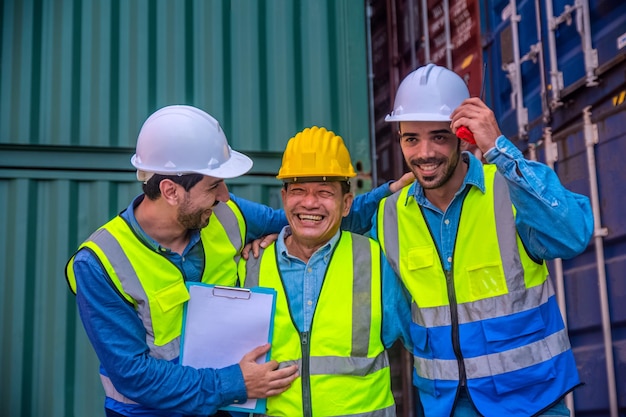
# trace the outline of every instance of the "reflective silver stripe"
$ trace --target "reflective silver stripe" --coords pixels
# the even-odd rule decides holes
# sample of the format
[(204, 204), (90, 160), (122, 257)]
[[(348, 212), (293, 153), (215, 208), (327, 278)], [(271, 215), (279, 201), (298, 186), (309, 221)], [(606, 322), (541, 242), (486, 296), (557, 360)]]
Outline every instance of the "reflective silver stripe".
[[(388, 407), (381, 409), (367, 412), (363, 413), (359, 413), (346, 415), (326, 416), (329, 417), (396, 417), (396, 408), (395, 404)], [(254, 417), (271, 417), (265, 414), (253, 414)], [(312, 411), (315, 412), (315, 410)]]
[(137, 312), (146, 330), (146, 342), (150, 349), (151, 356), (160, 359), (170, 360), (179, 356), (180, 340), (177, 338), (162, 346), (158, 346), (154, 345), (154, 333), (150, 311), (150, 307), (147, 296), (135, 271), (130, 261), (117, 240), (107, 229), (103, 228), (95, 232), (90, 238), (106, 255), (114, 270), (115, 271), (124, 291), (134, 299), (137, 303)]
[(353, 290), (352, 313), (352, 349), (351, 356), (363, 357), (368, 354), (369, 338), (371, 330), (371, 312), (372, 304), (371, 295), (372, 276), (371, 263), (372, 263), (369, 239), (361, 236), (352, 235), (353, 273)]
[(238, 220), (232, 209), (225, 203), (221, 202), (213, 208), (213, 212), (216, 216), (224, 228), (229, 239), (234, 248), (236, 248), (238, 254), (234, 258), (236, 263), (240, 257), (240, 252), (243, 247), (243, 243)]
[[(530, 344), (502, 352), (471, 358), (464, 358), (467, 379), (481, 378), (519, 370), (550, 360), (554, 357), (570, 349), (569, 340), (565, 328), (543, 339)], [(432, 380), (459, 380), (457, 359), (445, 360), (439, 359), (435, 360), (414, 356), (414, 367), (418, 375), (424, 378)]]
[(378, 234), (381, 235), (381, 229), (384, 236), (384, 241), (381, 245), (390, 265), (400, 277), (399, 252), (399, 233), (398, 229), (399, 225), (397, 209), (397, 202), (402, 192), (397, 192), (387, 198), (384, 209), (384, 217), (383, 224), (378, 223)]
[(246, 262), (246, 274), (244, 286), (247, 288), (251, 288), (259, 286), (260, 274), (260, 265), (265, 249), (260, 248), (258, 259), (251, 255)]
[(129, 399), (117, 391), (109, 378), (101, 374), (100, 373), (100, 378), (105, 391), (105, 395), (110, 398), (121, 403), (128, 404), (139, 404)]
[(501, 256), (501, 260), (509, 294), (512, 293), (525, 290), (524, 270), (520, 260), (519, 249), (517, 245), (515, 219), (510, 198), (508, 187), (504, 178), (499, 172), (496, 172), (493, 185), (494, 199), (494, 206), (496, 229)]
[[(366, 376), (385, 368), (389, 367), (388, 356), (384, 350), (374, 358), (358, 357), (316, 356), (310, 357), (310, 375), (345, 375)], [(283, 368), (292, 365), (298, 365), (299, 369), (302, 369), (302, 360), (280, 362), (279, 368)]]
[[(492, 298), (482, 299), (472, 302), (464, 303), (457, 306), (459, 324), (463, 324), (498, 317), (509, 315), (531, 309), (546, 303), (550, 297), (554, 295), (554, 290), (549, 280), (547, 280), (541, 285), (529, 288), (525, 291), (512, 294), (508, 293)], [(432, 327), (447, 326), (451, 325), (450, 318), (450, 310), (449, 305), (429, 308), (418, 308), (415, 303), (412, 303), (412, 318), (413, 322), (423, 327)], [(524, 278), (519, 278), (522, 282)]]
[(332, 416), (335, 417), (396, 417), (396, 408), (395, 403), (394, 405), (381, 409), (367, 412), (363, 413), (358, 413), (354, 414), (344, 415)]

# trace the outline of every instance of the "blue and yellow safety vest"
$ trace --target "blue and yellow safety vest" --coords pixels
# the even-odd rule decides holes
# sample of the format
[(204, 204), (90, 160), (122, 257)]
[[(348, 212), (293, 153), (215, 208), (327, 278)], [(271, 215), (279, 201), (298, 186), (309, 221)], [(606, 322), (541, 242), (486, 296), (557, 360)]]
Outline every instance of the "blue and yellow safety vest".
[(327, 268), (309, 332), (299, 332), (292, 320), (289, 305), (278, 266), (275, 243), (267, 247), (257, 259), (252, 258), (240, 264), (240, 278), (246, 287), (262, 286), (276, 289), (277, 293), (271, 358), (285, 366), (295, 363), (299, 368), (299, 376), (288, 390), (267, 400), (267, 415), (291, 417), (300, 416), (342, 416), (349, 415), (375, 417), (388, 417), (396, 415), (391, 387), (388, 357), (381, 339), (382, 307), (380, 260), (382, 255), (379, 245), (371, 239), (343, 231)]
[(419, 389), (426, 414), (439, 417), (450, 415), (460, 386), (465, 385), (476, 408), (485, 416), (528, 416), (547, 408), (579, 383), (574, 357), (545, 263), (533, 260), (527, 253), (515, 228), (515, 210), (511, 202), (506, 182), (493, 165), (486, 165), (484, 169), (486, 189), (484, 194), (476, 187), (471, 188), (464, 200), (455, 245), (451, 271), (444, 271), (438, 250), (419, 206), (414, 198), (408, 196), (409, 186), (381, 201), (377, 219), (379, 241), (389, 261), (412, 295), (412, 339), (414, 346), (414, 383)]

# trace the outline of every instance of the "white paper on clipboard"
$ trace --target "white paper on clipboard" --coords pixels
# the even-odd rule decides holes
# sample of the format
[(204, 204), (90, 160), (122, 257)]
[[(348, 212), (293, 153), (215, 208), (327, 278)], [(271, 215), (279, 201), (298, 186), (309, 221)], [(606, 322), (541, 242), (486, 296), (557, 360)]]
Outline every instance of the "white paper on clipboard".
[[(271, 341), (273, 318), (275, 303), (275, 290), (268, 288), (259, 288), (247, 289), (216, 286), (199, 283), (189, 283), (188, 287), (190, 298), (185, 307), (181, 352), (181, 364), (198, 368), (222, 368), (238, 363), (244, 355), (256, 347)], [(265, 400), (252, 399), (242, 404), (234, 404), (224, 409), (235, 411), (265, 412)], [(263, 363), (268, 358), (258, 358), (257, 363)]]

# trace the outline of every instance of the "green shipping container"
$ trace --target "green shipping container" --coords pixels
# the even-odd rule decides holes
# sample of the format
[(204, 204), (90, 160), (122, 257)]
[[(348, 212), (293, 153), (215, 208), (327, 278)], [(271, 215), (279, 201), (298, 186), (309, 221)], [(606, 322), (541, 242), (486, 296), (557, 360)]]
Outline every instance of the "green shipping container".
[(358, 173), (357, 192), (370, 189), (371, 152), (368, 107), (368, 81), (365, 3), (360, 0), (6, 0), (0, 3), (0, 335), (0, 416), (103, 416), (103, 393), (98, 377), (98, 362), (86, 337), (63, 274), (66, 261), (77, 247), (93, 230), (120, 211), (141, 191), (130, 162), (138, 132), (147, 115), (168, 104), (190, 104), (206, 110), (220, 121), (233, 148), (251, 156), (256, 163), (250, 174), (227, 183), (238, 196), (279, 207), (279, 183), (275, 178), (286, 141), (301, 129), (314, 125), (324, 126), (342, 136), (350, 149)]

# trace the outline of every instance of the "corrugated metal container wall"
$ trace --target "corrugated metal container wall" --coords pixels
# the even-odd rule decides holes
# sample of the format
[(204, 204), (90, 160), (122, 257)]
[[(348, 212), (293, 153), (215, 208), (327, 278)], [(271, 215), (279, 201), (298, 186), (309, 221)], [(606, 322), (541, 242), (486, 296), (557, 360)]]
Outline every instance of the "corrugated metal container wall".
[(369, 188), (370, 168), (365, 23), (362, 0), (178, 1), (17, 0), (0, 2), (0, 197), (3, 203), (0, 210), (1, 332), (0, 416), (95, 416), (103, 414), (103, 396), (97, 375), (97, 362), (77, 316), (75, 304), (63, 279), (64, 264), (78, 244), (98, 226), (125, 207), (140, 190), (129, 161), (141, 123), (153, 110), (168, 104), (193, 104), (214, 115), (221, 122), (233, 148), (249, 154), (256, 162), (250, 175), (228, 182), (231, 190), (240, 196), (278, 207), (280, 203), (276, 175), (286, 140), (309, 125), (322, 125), (344, 136), (360, 175), (357, 192)]

